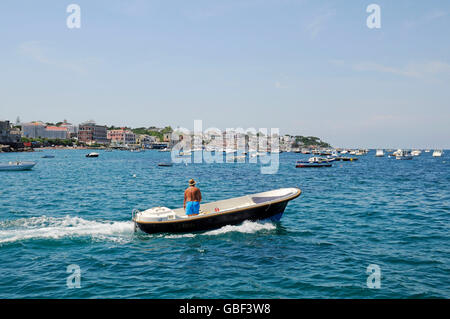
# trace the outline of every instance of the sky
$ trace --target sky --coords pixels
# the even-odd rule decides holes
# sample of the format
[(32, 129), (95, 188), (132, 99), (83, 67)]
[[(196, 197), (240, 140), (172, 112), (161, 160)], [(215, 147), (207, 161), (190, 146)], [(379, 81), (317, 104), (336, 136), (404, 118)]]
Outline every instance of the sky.
[[(1, 0), (0, 5), (0, 119), (30, 121), (58, 122), (64, 119), (76, 124), (89, 120), (105, 125), (140, 127), (172, 125), (193, 129), (194, 120), (203, 120), (203, 128), (278, 128), (282, 134), (317, 136), (337, 147), (400, 148), (450, 148), (450, 0), (417, 1), (405, 0), (388, 1), (226, 0), (157, 0), (93, 0), (47, 1)], [(81, 28), (67, 28), (67, 6), (74, 3), (81, 7)], [(370, 14), (365, 10), (372, 2), (380, 6), (381, 28), (368, 29), (366, 21)]]

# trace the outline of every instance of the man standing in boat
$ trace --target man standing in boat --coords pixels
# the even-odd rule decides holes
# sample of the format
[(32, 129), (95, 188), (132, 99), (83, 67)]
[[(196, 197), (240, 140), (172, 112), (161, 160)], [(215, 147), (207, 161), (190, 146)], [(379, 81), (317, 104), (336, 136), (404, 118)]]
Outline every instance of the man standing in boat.
[(192, 179), (190, 179), (189, 182), (189, 187), (185, 190), (184, 197), (184, 202), (183, 206), (187, 215), (190, 216), (199, 215), (200, 203), (202, 199), (202, 198), (200, 189), (195, 186), (196, 182)]

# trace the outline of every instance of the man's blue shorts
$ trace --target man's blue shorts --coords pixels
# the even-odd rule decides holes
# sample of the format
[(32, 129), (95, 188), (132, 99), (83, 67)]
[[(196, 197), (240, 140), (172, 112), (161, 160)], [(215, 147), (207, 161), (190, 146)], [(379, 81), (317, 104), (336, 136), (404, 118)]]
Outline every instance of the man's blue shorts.
[(199, 214), (200, 203), (197, 201), (189, 201), (187, 202), (186, 203), (186, 214), (188, 215)]

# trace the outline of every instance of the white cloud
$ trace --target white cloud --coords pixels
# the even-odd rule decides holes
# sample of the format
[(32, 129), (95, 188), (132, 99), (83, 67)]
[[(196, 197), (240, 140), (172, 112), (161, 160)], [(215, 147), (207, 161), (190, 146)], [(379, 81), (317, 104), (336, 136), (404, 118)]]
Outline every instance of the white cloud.
[(38, 41), (28, 41), (30, 42), (25, 42), (20, 44), (19, 47), (19, 53), (30, 58), (38, 62), (46, 64), (51, 64), (50, 62), (45, 56), (44, 50)]
[(309, 33), (312, 38), (316, 38), (321, 31), (325, 28), (325, 24), (330, 20), (330, 18), (336, 15), (336, 12), (333, 10), (328, 10), (328, 11), (322, 14), (315, 16), (313, 20), (306, 26), (306, 29)]
[(285, 85), (280, 82), (281, 81), (276, 81), (275, 84), (275, 88), (280, 89), (287, 88), (289, 87)]
[[(372, 72), (385, 73), (408, 77), (412, 77), (421, 78), (426, 76), (444, 74), (450, 74), (450, 64), (442, 61), (426, 61), (428, 62), (416, 63), (412, 63), (407, 65), (403, 67), (393, 66), (389, 66), (378, 63), (372, 62), (361, 62), (352, 64), (351, 67), (353, 70), (363, 72)], [(330, 61), (330, 63), (336, 66), (336, 64)]]
[(49, 50), (45, 47), (38, 41), (30, 41), (19, 44), (19, 53), (24, 56), (36, 62), (50, 66), (62, 69), (69, 70), (81, 74), (87, 73), (87, 68), (77, 63), (71, 61), (69, 62), (58, 59), (50, 58), (48, 52)]
[(444, 62), (445, 61), (433, 60), (420, 62), (410, 63), (404, 66), (385, 65), (380, 63), (375, 62), (365, 61), (350, 63), (340, 59), (328, 59), (328, 64), (336, 68), (352, 69), (353, 71), (362, 72), (370, 72), (390, 74), (400, 76), (414, 78), (436, 77), (440, 75), (450, 75), (450, 63)]
[(426, 14), (414, 19), (405, 21), (403, 25), (407, 28), (413, 28), (425, 25), (433, 22), (438, 19), (439, 19), (448, 15), (449, 14), (445, 11), (439, 10), (433, 10), (435, 11), (431, 11)]
[(420, 74), (413, 70), (406, 68), (405, 69), (393, 67), (371, 62), (363, 62), (361, 63), (357, 63), (352, 66), (353, 69), (357, 71), (371, 71), (383, 73), (390, 73), (392, 74), (405, 76), (412, 77), (416, 77)]

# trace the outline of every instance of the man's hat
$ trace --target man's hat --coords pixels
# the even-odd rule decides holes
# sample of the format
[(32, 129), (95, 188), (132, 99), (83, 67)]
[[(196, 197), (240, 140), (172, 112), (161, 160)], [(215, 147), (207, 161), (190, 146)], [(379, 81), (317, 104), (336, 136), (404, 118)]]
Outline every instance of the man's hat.
[(189, 185), (192, 186), (196, 184), (195, 180), (194, 179), (190, 179), (189, 181)]

